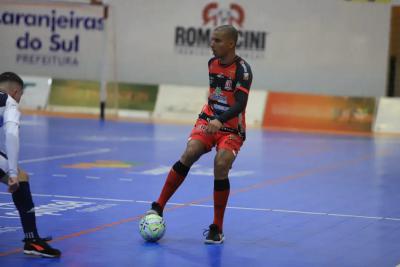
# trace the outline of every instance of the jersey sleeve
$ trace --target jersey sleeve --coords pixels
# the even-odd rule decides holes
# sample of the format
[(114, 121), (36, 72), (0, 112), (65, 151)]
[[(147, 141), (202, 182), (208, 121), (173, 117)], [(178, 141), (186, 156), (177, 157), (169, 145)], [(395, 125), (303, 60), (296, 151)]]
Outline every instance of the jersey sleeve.
[(20, 122), (20, 113), (19, 109), (18, 104), (12, 97), (8, 97), (6, 103), (4, 112), (3, 117), (3, 123), (12, 122), (17, 124), (18, 126)]
[(15, 100), (10, 97), (9, 96), (6, 103), (5, 110), (3, 116), (3, 126), (5, 134), (5, 144), (6, 154), (8, 158), (8, 165), (9, 169), (8, 172), (9, 176), (13, 176), (14, 177), (18, 175), (18, 168), (19, 146), (19, 131), (20, 113), (18, 108), (18, 104)]
[(212, 63), (216, 58), (214, 57), (212, 58), (208, 61), (208, 66), (209, 68)]
[(240, 90), (248, 94), (252, 83), (253, 75), (250, 67), (247, 63), (242, 60), (241, 60), (238, 65), (237, 72), (237, 78), (236, 89), (234, 90)]

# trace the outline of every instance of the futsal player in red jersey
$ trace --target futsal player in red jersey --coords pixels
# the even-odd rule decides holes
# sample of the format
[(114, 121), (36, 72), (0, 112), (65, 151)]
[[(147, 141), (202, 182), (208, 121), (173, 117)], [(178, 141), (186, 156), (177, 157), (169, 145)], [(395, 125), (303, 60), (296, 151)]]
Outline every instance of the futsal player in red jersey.
[(246, 124), (245, 119), (245, 111), (252, 79), (252, 72), (249, 64), (236, 54), (236, 45), (238, 37), (238, 31), (231, 25), (224, 25), (215, 28), (212, 34), (210, 46), (215, 57), (211, 58), (208, 63), (209, 75), (209, 88), (208, 103), (204, 105), (191, 133), (185, 150), (180, 159), (171, 168), (158, 200), (152, 203), (152, 207), (146, 214), (157, 214), (163, 217), (163, 211), (167, 202), (183, 182), (193, 164), (203, 155), (215, 147), (217, 151), (214, 161), (214, 219), (206, 233), (205, 244), (219, 244), (224, 241), (223, 226), (223, 221), (230, 190), (230, 184), (228, 175), (234, 161), (245, 139)]

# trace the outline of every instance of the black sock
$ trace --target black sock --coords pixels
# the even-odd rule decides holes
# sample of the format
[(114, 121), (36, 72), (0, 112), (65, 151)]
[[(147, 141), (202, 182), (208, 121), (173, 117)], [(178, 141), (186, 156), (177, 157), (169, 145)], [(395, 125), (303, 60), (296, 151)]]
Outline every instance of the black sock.
[(36, 225), (36, 220), (34, 208), (34, 204), (32, 200), (32, 196), (30, 191), (30, 187), (28, 182), (20, 182), (18, 190), (13, 193), (12, 196), (13, 201), (19, 213), (23, 230), (25, 234), (25, 239), (30, 239), (39, 238), (39, 237)]

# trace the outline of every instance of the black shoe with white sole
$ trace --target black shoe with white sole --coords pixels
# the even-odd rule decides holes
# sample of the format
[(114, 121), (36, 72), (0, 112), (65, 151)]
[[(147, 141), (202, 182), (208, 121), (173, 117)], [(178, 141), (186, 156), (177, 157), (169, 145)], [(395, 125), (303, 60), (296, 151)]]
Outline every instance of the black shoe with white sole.
[(216, 224), (211, 224), (208, 229), (204, 231), (203, 235), (206, 236), (204, 243), (207, 244), (220, 244), (224, 242), (224, 234), (221, 232)]
[(24, 253), (28, 255), (35, 255), (44, 257), (49, 258), (57, 258), (61, 256), (61, 251), (57, 249), (52, 248), (46, 241), (48, 241), (48, 239), (36, 238), (34, 239), (24, 239), (23, 242), (25, 242), (24, 249)]
[(152, 202), (151, 209), (146, 212), (146, 215), (153, 214), (160, 215), (158, 216), (163, 217), (163, 210), (159, 203), (155, 202)]

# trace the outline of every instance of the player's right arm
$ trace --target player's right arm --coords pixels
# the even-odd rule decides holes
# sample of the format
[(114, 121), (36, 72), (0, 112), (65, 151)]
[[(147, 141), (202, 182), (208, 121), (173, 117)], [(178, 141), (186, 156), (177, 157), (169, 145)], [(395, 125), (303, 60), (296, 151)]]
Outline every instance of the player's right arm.
[(5, 110), (3, 116), (3, 125), (5, 137), (5, 146), (6, 154), (8, 158), (8, 165), (9, 187), (9, 191), (13, 192), (19, 187), (18, 180), (18, 169), (19, 147), (19, 131), (20, 113), (18, 107), (18, 103), (13, 99), (9, 96), (6, 103)]

